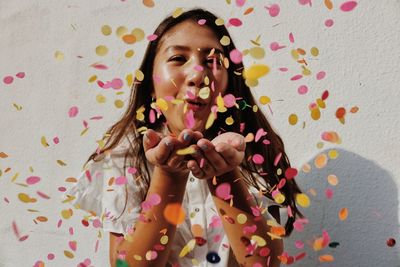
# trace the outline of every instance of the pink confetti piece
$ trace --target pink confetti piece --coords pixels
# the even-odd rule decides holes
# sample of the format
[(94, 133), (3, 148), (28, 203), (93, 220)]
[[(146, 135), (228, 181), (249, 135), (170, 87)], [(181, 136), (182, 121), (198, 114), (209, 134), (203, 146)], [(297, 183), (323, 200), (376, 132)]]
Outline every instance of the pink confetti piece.
[(193, 68), (197, 71), (200, 72), (204, 70), (204, 69), (201, 65), (197, 65)]
[(291, 168), (287, 168), (285, 172), (285, 176), (287, 179), (291, 179), (295, 177), (298, 173), (298, 170), (295, 168), (289, 167)]
[(88, 126), (88, 122), (85, 120), (82, 121), (84, 128), (87, 128)]
[(60, 228), (62, 224), (62, 220), (60, 219), (57, 224), (57, 228)]
[(303, 95), (307, 93), (308, 91), (308, 87), (306, 85), (302, 85), (298, 87), (298, 93), (301, 95)]
[(293, 33), (291, 31), (289, 34), (289, 40), (292, 44), (293, 43), (295, 42)]
[(107, 70), (108, 68), (106, 65), (102, 64), (95, 63), (89, 66), (92, 67), (96, 69), (103, 70)]
[(273, 51), (278, 51), (276, 50), (282, 49), (286, 47), (285, 45), (281, 45), (277, 42), (272, 42), (270, 45), (270, 49)]
[(221, 183), (216, 189), (216, 194), (220, 199), (227, 200), (231, 199), (233, 196), (230, 194), (231, 190), (231, 185), (228, 183)]
[(240, 19), (236, 18), (233, 18), (229, 19), (229, 25), (236, 26), (234, 27), (238, 27), (242, 25), (242, 21)]
[(134, 167), (129, 167), (128, 169), (128, 173), (133, 174), (137, 173), (137, 169)]
[(103, 119), (103, 116), (93, 116), (95, 117), (91, 117), (90, 120), (99, 120)]
[(273, 4), (268, 7), (269, 6), (265, 6), (265, 7), (268, 11), (270, 16), (273, 17), (275, 17), (279, 15), (280, 11), (280, 6), (277, 4)]
[(68, 244), (71, 250), (76, 251), (77, 247), (77, 242), (75, 241), (69, 241)]
[(3, 199), (5, 202), (9, 204), (10, 202), (8, 198), (6, 197), (3, 198)]
[(152, 41), (156, 40), (158, 37), (157, 35), (153, 34), (148, 36), (147, 35), (147, 40)]
[(286, 179), (284, 178), (280, 180), (277, 187), (279, 189), (283, 188), (286, 183)]
[(62, 192), (66, 192), (66, 188), (64, 187), (60, 187), (59, 186), (58, 191)]
[(47, 255), (47, 259), (49, 260), (53, 260), (55, 257), (56, 256), (52, 253), (50, 253)]
[(149, 119), (150, 123), (154, 123), (156, 121), (156, 117), (154, 109), (151, 109), (149, 112)]
[(206, 22), (206, 20), (204, 19), (200, 19), (200, 21), (199, 19), (197, 23), (200, 25), (204, 25)]
[(291, 207), (289, 205), (287, 208), (288, 215), (289, 217), (293, 217), (293, 212)]
[(59, 142), (59, 138), (58, 137), (54, 137), (53, 139), (53, 143), (56, 144), (60, 143)]
[(259, 141), (261, 137), (265, 136), (267, 133), (263, 128), (261, 128), (257, 130), (255, 137), (255, 142), (258, 142)]
[(257, 229), (257, 226), (255, 225), (251, 225), (253, 226), (247, 226), (243, 227), (243, 233), (246, 234), (250, 234), (254, 233)]
[[(97, 240), (95, 246), (95, 253), (99, 252), (98, 251), (99, 244), (99, 240)], [(91, 264), (89, 263), (87, 266), (88, 266)], [(89, 261), (90, 263), (90, 260)]]
[(236, 64), (240, 64), (238, 63), (242, 62), (243, 56), (241, 52), (237, 49), (233, 49), (230, 53), (229, 55), (232, 62)]
[(127, 178), (124, 176), (119, 176), (121, 177), (117, 177), (115, 180), (115, 184), (118, 185), (125, 185), (127, 182)]
[(334, 25), (334, 21), (331, 19), (327, 19), (325, 22), (325, 26), (328, 27), (332, 27)]
[(274, 162), (274, 166), (278, 166), (277, 165), (280, 160), (282, 156), (282, 153), (281, 152), (275, 157)]
[(26, 183), (29, 185), (33, 185), (37, 183), (41, 180), (41, 178), (37, 176), (31, 176), (27, 178), (26, 179)]
[(121, 89), (123, 85), (123, 83), (122, 79), (118, 78), (114, 78), (111, 82), (110, 84), (111, 88), (115, 89), (116, 90)]
[(149, 195), (147, 200), (150, 204), (154, 206), (160, 204), (161, 202), (161, 198), (159, 194), (154, 193)]
[(304, 77), (302, 76), (304, 75), (299, 74), (297, 75), (296, 75), (290, 78), (292, 79), (289, 80), (293, 81), (298, 80)]
[(322, 71), (318, 72), (316, 75), (316, 79), (319, 80), (324, 79), (326, 75), (326, 72)]
[(264, 161), (264, 157), (262, 155), (258, 154), (254, 154), (252, 158), (252, 159), (255, 164), (262, 164)]
[(228, 94), (223, 97), (225, 107), (230, 108), (234, 106), (235, 106), (236, 102), (236, 100), (235, 96), (231, 94)]
[(189, 129), (192, 129), (194, 127), (195, 123), (194, 113), (193, 110), (190, 109), (185, 115), (185, 127)]
[(85, 175), (89, 182), (93, 181), (92, 180), (92, 177), (90, 172), (91, 171), (87, 170), (85, 171)]
[(263, 144), (268, 145), (272, 142), (269, 141), (271, 140), (265, 139), (261, 142), (263, 142)]
[(98, 228), (102, 227), (102, 223), (100, 219), (96, 218), (97, 219), (93, 220), (92, 224), (94, 228)]
[(39, 191), (35, 192), (42, 198), (45, 199), (49, 199), (51, 198), (47, 195)]
[(241, 7), (245, 4), (246, 0), (236, 0), (236, 5), (239, 7)]
[(221, 239), (221, 235), (217, 234), (216, 234), (213, 239), (214, 242), (219, 242)]
[(340, 10), (344, 11), (342, 12), (347, 12), (351, 11), (357, 6), (357, 2), (355, 1), (348, 1), (343, 3), (342, 3), (340, 7)]
[(325, 194), (327, 199), (331, 200), (333, 197), (334, 192), (331, 188), (327, 188), (329, 189), (326, 189)]
[(283, 72), (287, 72), (288, 70), (288, 68), (286, 67), (283, 67), (279, 68), (279, 71)]
[(305, 248), (304, 247), (304, 243), (302, 241), (298, 240), (294, 242), (296, 243), (295, 244), (296, 248), (301, 249)]
[(15, 221), (12, 222), (12, 227), (13, 231), (17, 238), (19, 238), (20, 235), (19, 232), (18, 228)]
[(25, 72), (19, 72), (15, 75), (16, 77), (21, 79), (25, 77)]
[(309, 6), (312, 6), (312, 1), (310, 0), (299, 0), (299, 2), (301, 5), (305, 5), (309, 4)]
[(7, 76), (3, 78), (3, 82), (8, 85), (9, 84), (11, 84), (14, 80), (15, 79), (11, 76)]
[(209, 227), (213, 228), (217, 228), (222, 226), (222, 222), (219, 216), (218, 215), (214, 215), (211, 219), (211, 222), (209, 223)]
[(74, 228), (73, 227), (69, 227), (69, 234), (72, 235), (74, 234)]
[(28, 239), (29, 235), (25, 235), (19, 238), (20, 243), (21, 242), (26, 241), (24, 240)]
[(78, 107), (74, 106), (69, 109), (68, 114), (70, 118), (76, 117), (79, 111)]

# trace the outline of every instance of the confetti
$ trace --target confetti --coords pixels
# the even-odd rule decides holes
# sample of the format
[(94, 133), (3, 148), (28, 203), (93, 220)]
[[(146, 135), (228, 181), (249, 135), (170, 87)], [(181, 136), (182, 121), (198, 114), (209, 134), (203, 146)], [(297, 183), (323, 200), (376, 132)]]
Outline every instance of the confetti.
[(328, 160), (328, 156), (327, 158), (326, 154), (322, 153), (322, 154), (317, 155), (314, 161), (314, 165), (319, 169), (324, 168), (326, 165)]
[(7, 84), (7, 85), (11, 84), (14, 80), (15, 79), (11, 76), (7, 76), (3, 78), (3, 83)]
[(337, 176), (332, 174), (330, 175), (328, 175), (327, 179), (329, 184), (333, 186), (339, 185), (338, 184), (339, 182)]
[(340, 11), (341, 10), (345, 12), (348, 12), (353, 10), (357, 5), (357, 2), (355, 1), (348, 1), (343, 3), (342, 3), (340, 7)]
[(228, 183), (223, 183), (219, 185), (218, 186), (216, 189), (216, 196), (223, 200), (228, 200), (234, 197), (231, 194), (231, 185)]
[(334, 25), (334, 21), (331, 19), (327, 19), (324, 23), (326, 27), (332, 27)]
[(348, 208), (342, 208), (339, 212), (339, 219), (342, 221), (346, 220), (348, 216)]
[(319, 261), (322, 262), (332, 262), (334, 261), (334, 257), (332, 255), (327, 254), (319, 256)]
[(179, 203), (169, 203), (165, 208), (163, 214), (165, 218), (168, 222), (172, 224), (177, 225), (181, 224), (185, 219), (185, 212), (184, 210)]
[(270, 70), (270, 69), (267, 65), (259, 64), (255, 64), (246, 69), (245, 70), (243, 73), (244, 78), (247, 79), (252, 80), (256, 80), (268, 74)]
[(229, 55), (232, 62), (236, 64), (238, 64), (242, 62), (243, 55), (242, 54), (238, 49), (233, 49), (230, 53)]
[(58, 61), (62, 61), (64, 58), (64, 54), (60, 51), (56, 51), (54, 55), (55, 59)]
[(37, 176), (31, 176), (27, 178), (26, 179), (26, 183), (29, 185), (33, 185), (37, 183), (41, 180), (41, 178)]
[(297, 194), (296, 197), (296, 201), (300, 206), (305, 208), (309, 207), (310, 203), (310, 201), (307, 195), (303, 193), (299, 194)]
[(155, 6), (155, 4), (153, 0), (143, 0), (142, 3), (143, 1), (143, 5), (149, 8), (151, 8)]
[(106, 36), (110, 35), (112, 32), (112, 28), (108, 25), (103, 25), (101, 29), (102, 34)]
[(220, 40), (221, 45), (226, 46), (228, 46), (230, 43), (230, 38), (227, 36), (223, 36)]
[(108, 49), (107, 47), (103, 45), (100, 45), (96, 47), (95, 51), (98, 56), (104, 56), (108, 53)]
[(79, 112), (79, 111), (78, 107), (74, 106), (70, 108), (68, 112), (69, 117), (71, 118), (76, 117)]
[(252, 159), (255, 164), (262, 164), (264, 161), (264, 157), (262, 155), (258, 154), (254, 154), (252, 158)]
[(285, 45), (281, 45), (277, 42), (272, 42), (270, 45), (270, 49), (273, 51), (278, 51), (280, 49), (286, 48), (286, 47)]
[(268, 12), (271, 17), (275, 17), (279, 15), (280, 11), (280, 6), (277, 4), (273, 4), (268, 7), (269, 6), (265, 6), (265, 7), (268, 11)]
[(290, 114), (288, 118), (288, 121), (290, 125), (294, 125), (297, 124), (298, 120), (298, 116), (295, 114)]
[(196, 244), (196, 240), (194, 239), (193, 239), (189, 241), (182, 249), (179, 255), (180, 258), (184, 257), (193, 250)]
[(233, 26), (238, 27), (242, 25), (242, 21), (240, 19), (236, 18), (232, 18), (230, 19), (229, 19), (228, 23)]

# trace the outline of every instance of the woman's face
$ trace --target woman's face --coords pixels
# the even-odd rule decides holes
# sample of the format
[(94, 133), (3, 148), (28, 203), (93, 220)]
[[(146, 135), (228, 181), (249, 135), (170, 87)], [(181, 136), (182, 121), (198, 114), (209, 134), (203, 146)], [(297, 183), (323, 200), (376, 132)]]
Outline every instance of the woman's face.
[[(225, 67), (221, 63), (223, 59), (223, 49), (221, 45), (212, 30), (206, 26), (202, 26), (193, 21), (187, 20), (171, 28), (163, 37), (160, 42), (154, 62), (153, 71), (153, 82), (154, 86), (153, 97), (167, 99), (168, 106), (168, 110), (162, 110), (167, 122), (168, 127), (171, 132), (178, 135), (184, 129), (190, 127), (194, 130), (203, 131), (208, 117), (219, 93), (223, 95), (227, 87), (228, 81), (228, 73)], [(210, 90), (206, 89), (201, 89), (208, 86)], [(171, 101), (172, 96), (175, 101)]]

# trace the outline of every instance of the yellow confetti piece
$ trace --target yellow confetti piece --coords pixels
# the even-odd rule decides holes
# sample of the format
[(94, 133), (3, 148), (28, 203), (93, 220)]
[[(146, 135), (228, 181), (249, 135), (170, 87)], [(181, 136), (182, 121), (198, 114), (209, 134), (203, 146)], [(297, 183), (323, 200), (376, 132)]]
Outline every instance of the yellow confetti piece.
[(318, 120), (320, 118), (321, 114), (319, 108), (312, 108), (311, 111), (311, 118), (314, 120)]
[(291, 51), (291, 55), (294, 60), (298, 60), (299, 58), (299, 54), (297, 50), (296, 49), (292, 49)]
[(110, 35), (112, 32), (112, 28), (108, 25), (103, 25), (101, 29), (102, 34), (106, 36)]
[(343, 208), (340, 210), (338, 215), (340, 220), (343, 221), (347, 219), (348, 215), (348, 208)]
[(88, 80), (89, 83), (92, 83), (96, 81), (97, 80), (97, 76), (96, 75), (92, 75)]
[(245, 142), (248, 143), (253, 141), (254, 139), (255, 138), (253, 133), (248, 133), (245, 138)]
[(163, 245), (166, 245), (168, 243), (168, 239), (169, 240), (167, 235), (163, 235), (160, 239), (160, 243)]
[(215, 116), (214, 113), (210, 113), (208, 117), (206, 122), (205, 129), (209, 129), (211, 127), (215, 120)]
[(95, 51), (98, 56), (104, 56), (108, 53), (108, 49), (107, 47), (103, 45), (100, 45), (96, 47)]
[(74, 254), (72, 252), (65, 250), (64, 249), (64, 254), (66, 257), (71, 259), (74, 258)]
[(296, 114), (290, 114), (288, 120), (290, 125), (293, 125), (297, 124), (298, 120), (298, 118)]
[(321, 108), (325, 108), (326, 106), (325, 102), (320, 98), (319, 97), (316, 101), (318, 106)]
[(135, 255), (133, 256), (135, 260), (140, 261), (142, 260), (142, 257), (139, 255)]
[(28, 195), (24, 193), (20, 193), (18, 194), (18, 198), (21, 202), (28, 203), (33, 203), (37, 201), (35, 198), (30, 198), (29, 195)]
[(121, 100), (118, 99), (114, 101), (114, 103), (115, 107), (120, 109), (121, 108), (124, 106), (124, 102)]
[(278, 194), (274, 195), (274, 198), (273, 196), (275, 202), (279, 204), (282, 204), (285, 200), (285, 196), (281, 193), (276, 193)]
[(58, 163), (56, 164), (59, 164), (61, 166), (67, 166), (67, 165), (64, 161), (60, 160), (55, 161)]
[(41, 144), (45, 147), (49, 147), (49, 144), (48, 144), (45, 136), (42, 136), (41, 139)]
[(134, 56), (135, 53), (134, 50), (130, 49), (131, 50), (127, 50), (125, 53), (125, 57), (128, 58), (132, 58), (130, 57)]
[(255, 114), (258, 110), (258, 106), (257, 105), (253, 105), (252, 110)]
[(257, 80), (262, 77), (268, 74), (270, 70), (270, 69), (267, 65), (261, 64), (255, 64), (244, 70), (243, 74), (244, 78), (248, 80)]
[(226, 46), (228, 46), (230, 43), (230, 38), (227, 36), (223, 36), (220, 40), (221, 45)]
[(218, 95), (216, 100), (218, 109), (218, 112), (224, 112), (228, 109), (225, 106), (224, 100), (222, 96), (221, 97), (221, 93), (218, 94), (220, 95)]
[(249, 54), (255, 59), (263, 59), (265, 56), (265, 52), (264, 48), (257, 46), (256, 47), (252, 47), (249, 51)]
[(237, 222), (240, 224), (242, 224), (246, 223), (247, 219), (247, 216), (244, 214), (238, 214), (237, 218)]
[(324, 143), (322, 142), (318, 142), (317, 144), (317, 148), (320, 149), (322, 149), (324, 145)]
[(322, 154), (317, 155), (314, 161), (314, 165), (319, 169), (324, 168), (326, 166), (328, 159), (326, 155), (327, 154), (322, 153)]
[[(339, 152), (337, 150), (333, 149), (329, 151), (328, 154), (329, 158), (331, 159), (335, 159), (339, 156)], [(339, 144), (342, 142), (338, 142)]]
[(142, 71), (138, 69), (138, 70), (135, 71), (135, 78), (139, 81), (143, 81), (144, 77), (144, 75)]
[(174, 10), (172, 14), (172, 17), (175, 18), (179, 17), (183, 12), (183, 8), (178, 8)]
[(267, 96), (261, 96), (259, 99), (260, 104), (264, 105), (269, 104), (271, 103), (271, 99)]
[(225, 22), (224, 21), (222, 18), (218, 18), (215, 20), (215, 24), (218, 26), (220, 26), (224, 25)]
[(14, 103), (13, 104), (13, 105), (17, 111), (23, 110), (22, 109), (23, 107), (21, 105)]
[(310, 206), (310, 201), (307, 195), (302, 193), (301, 194), (297, 194), (296, 197), (296, 201), (300, 206), (305, 208)]
[(121, 37), (128, 33), (128, 29), (124, 26), (119, 26), (121, 27), (118, 27), (116, 31), (116, 35), (120, 38), (123, 38)]
[(64, 219), (68, 219), (72, 217), (73, 213), (73, 210), (71, 209), (65, 209), (61, 211), (61, 215)]
[(54, 55), (55, 59), (58, 61), (62, 61), (64, 58), (64, 54), (60, 51), (56, 51)]
[(251, 239), (256, 242), (256, 243), (258, 247), (262, 247), (266, 245), (267, 244), (265, 240), (266, 239), (264, 239), (261, 237), (257, 235), (253, 235), (252, 237), (251, 235)]
[(195, 153), (196, 151), (193, 146), (189, 146), (189, 147), (181, 149), (178, 149), (176, 152), (177, 155), (187, 155)]
[(190, 252), (193, 250), (196, 244), (196, 243), (195, 239), (193, 239), (189, 241), (182, 249), (179, 255), (180, 258), (184, 257)]
[(334, 261), (334, 257), (332, 255), (327, 254), (319, 256), (319, 261), (322, 262), (332, 262)]
[(233, 120), (232, 116), (228, 116), (230, 117), (226, 118), (225, 123), (228, 125), (232, 125), (234, 122), (234, 118)]
[(15, 181), (19, 175), (18, 171), (11, 179), (11, 182), (15, 182)]
[(69, 177), (64, 180), (67, 182), (72, 183), (76, 183), (77, 181), (77, 179), (73, 177)]
[(125, 78), (126, 82), (129, 87), (131, 87), (133, 83), (133, 76), (130, 72), (130, 74), (127, 74)]
[(302, 67), (303, 70), (302, 73), (304, 76), (308, 76), (312, 74), (312, 72), (307, 68), (303, 66)]
[(339, 181), (336, 175), (332, 174), (330, 175), (328, 175), (327, 179), (329, 184), (333, 186), (334, 186), (338, 185)]
[(168, 104), (166, 100), (162, 98), (157, 98), (156, 103), (156, 108), (157, 106), (160, 110), (164, 111), (167, 111), (168, 109)]
[(317, 57), (319, 55), (319, 51), (317, 47), (312, 47), (310, 50), (311, 55), (314, 55), (312, 56)]
[(210, 88), (208, 87), (204, 87), (200, 89), (199, 92), (199, 96), (201, 99), (205, 99), (209, 98), (210, 94)]
[(100, 94), (99, 94), (97, 95), (96, 96), (96, 101), (99, 103), (105, 103), (106, 101), (106, 97), (104, 95)]
[(136, 40), (139, 41), (143, 40), (145, 36), (145, 32), (142, 29), (138, 28), (134, 28), (136, 29), (132, 30), (131, 34), (135, 36)]

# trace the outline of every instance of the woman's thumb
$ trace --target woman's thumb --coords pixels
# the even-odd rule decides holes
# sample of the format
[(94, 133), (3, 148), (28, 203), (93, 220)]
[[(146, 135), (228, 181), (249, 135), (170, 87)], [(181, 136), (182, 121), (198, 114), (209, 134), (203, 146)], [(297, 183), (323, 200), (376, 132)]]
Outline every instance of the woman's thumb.
[(161, 139), (159, 135), (154, 130), (150, 129), (148, 129), (145, 133), (143, 138), (143, 142), (144, 150), (146, 151), (154, 147), (159, 143)]

